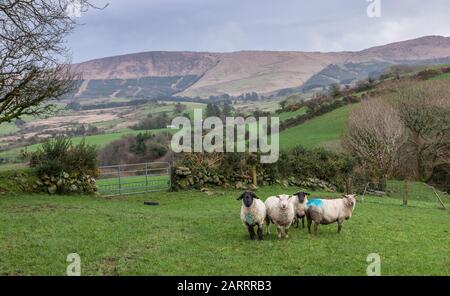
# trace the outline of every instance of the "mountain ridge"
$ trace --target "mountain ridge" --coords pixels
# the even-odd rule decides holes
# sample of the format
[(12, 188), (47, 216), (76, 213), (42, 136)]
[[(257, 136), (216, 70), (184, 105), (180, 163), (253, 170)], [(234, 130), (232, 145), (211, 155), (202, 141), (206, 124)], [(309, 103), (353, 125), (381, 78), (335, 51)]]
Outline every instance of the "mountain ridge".
[[(128, 93), (138, 97), (150, 96), (155, 93), (160, 94), (205, 97), (222, 94), (239, 95), (246, 92), (268, 93), (287, 88), (299, 88), (330, 65), (335, 64), (360, 63), (395, 63), (399, 61), (412, 61), (445, 58), (450, 56), (450, 37), (436, 36), (427, 36), (373, 47), (359, 51), (323, 52), (248, 50), (229, 52), (155, 51), (134, 53), (96, 59), (72, 65), (74, 71), (81, 73), (84, 80), (88, 80), (87, 89), (91, 83), (95, 86), (109, 84), (107, 92), (87, 92), (106, 96), (119, 93)], [(178, 85), (170, 90), (166, 84), (163, 93), (157, 89), (159, 81), (174, 80), (174, 77), (190, 77), (182, 83), (182, 88)], [(151, 91), (145, 92), (140, 91), (144, 78), (151, 83)], [(81, 97), (85, 96), (86, 91), (78, 91), (77, 96)], [(120, 85), (124, 88), (135, 88), (135, 91), (128, 90), (123, 92)], [(122, 80), (122, 84), (115, 82), (112, 87), (110, 81)], [(148, 85), (144, 85), (144, 89), (148, 89)], [(112, 88), (116, 88), (115, 92), (111, 92)]]

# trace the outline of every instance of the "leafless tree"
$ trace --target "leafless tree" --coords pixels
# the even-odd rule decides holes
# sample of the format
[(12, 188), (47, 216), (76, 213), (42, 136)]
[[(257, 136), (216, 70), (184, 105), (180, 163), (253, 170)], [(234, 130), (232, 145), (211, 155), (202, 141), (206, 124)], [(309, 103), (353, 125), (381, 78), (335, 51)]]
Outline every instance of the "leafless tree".
[(379, 98), (373, 98), (362, 102), (361, 106), (356, 107), (352, 112), (349, 117), (345, 131), (343, 142), (344, 148), (351, 154), (358, 157), (362, 161), (364, 166), (369, 168), (371, 172), (375, 173), (380, 177), (387, 177), (392, 173), (398, 159), (399, 149), (405, 141), (405, 129), (401, 121), (398, 113), (393, 106)]
[(62, 96), (71, 92), (74, 88), (77, 75), (71, 72), (69, 68), (69, 51), (65, 44), (65, 39), (77, 24), (75, 16), (69, 12), (74, 9), (79, 13), (84, 12), (94, 6), (87, 0), (0, 0), (0, 123), (7, 122), (24, 115), (40, 115), (52, 111), (53, 107), (48, 101)]
[(430, 176), (434, 166), (444, 163), (450, 163), (450, 84), (446, 81), (427, 81), (423, 82), (408, 83), (397, 88), (393, 96), (394, 100), (402, 121), (409, 131), (409, 135), (407, 145), (405, 148), (406, 156), (415, 166), (416, 175), (423, 181), (427, 181)]

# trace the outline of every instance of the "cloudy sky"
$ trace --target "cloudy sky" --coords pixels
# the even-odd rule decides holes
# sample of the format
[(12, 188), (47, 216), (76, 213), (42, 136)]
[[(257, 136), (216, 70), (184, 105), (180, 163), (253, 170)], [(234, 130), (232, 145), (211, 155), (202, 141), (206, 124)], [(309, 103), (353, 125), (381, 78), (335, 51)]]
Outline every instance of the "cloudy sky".
[(381, 2), (381, 18), (371, 18), (367, 17), (367, 8), (370, 4), (369, 0), (180, 0), (94, 0), (99, 5), (110, 3), (105, 10), (92, 10), (82, 15), (79, 20), (83, 25), (78, 27), (69, 38), (68, 43), (73, 53), (73, 61), (78, 62), (102, 57), (136, 52), (157, 50), (180, 51), (201, 51), (224, 52), (244, 50), (332, 51), (357, 50), (387, 43), (429, 35), (439, 35), (450, 36), (450, 0), (370, 0)]

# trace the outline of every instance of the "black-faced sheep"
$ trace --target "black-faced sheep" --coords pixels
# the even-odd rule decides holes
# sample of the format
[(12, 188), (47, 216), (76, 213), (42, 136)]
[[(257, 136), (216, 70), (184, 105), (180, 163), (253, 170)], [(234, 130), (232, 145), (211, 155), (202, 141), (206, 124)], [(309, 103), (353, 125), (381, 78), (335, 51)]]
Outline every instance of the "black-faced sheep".
[(295, 193), (291, 199), (291, 201), (293, 204), (294, 209), (295, 213), (294, 220), (293, 224), (295, 224), (297, 229), (299, 226), (299, 221), (301, 218), (302, 222), (302, 227), (305, 228), (306, 205), (308, 201), (308, 200), (307, 196), (311, 194), (310, 193), (304, 192), (297, 192), (299, 193)]
[(251, 239), (255, 239), (255, 234), (254, 227), (257, 226), (258, 239), (261, 240), (263, 239), (263, 226), (266, 215), (266, 208), (264, 203), (258, 198), (254, 192), (246, 191), (236, 200), (242, 200), (242, 203), (240, 217), (242, 221), (247, 228)]
[(306, 214), (308, 226), (308, 232), (311, 233), (311, 225), (314, 221), (314, 232), (316, 236), (318, 233), (318, 225), (321, 224), (325, 225), (337, 222), (338, 226), (338, 233), (340, 233), (344, 220), (350, 219), (356, 204), (356, 195), (352, 194), (353, 195), (343, 195), (343, 198), (339, 199), (330, 200), (322, 199), (315, 199), (307, 201), (307, 207)]
[(267, 231), (268, 236), (270, 233), (269, 227), (271, 222), (276, 225), (277, 229), (277, 235), (278, 239), (281, 239), (282, 233), (282, 227), (284, 226), (285, 230), (285, 234), (286, 240), (289, 236), (288, 233), (291, 225), (293, 221), (295, 214), (293, 205), (290, 199), (292, 198), (288, 195), (277, 195), (279, 196), (269, 197), (265, 202), (267, 213), (266, 219)]

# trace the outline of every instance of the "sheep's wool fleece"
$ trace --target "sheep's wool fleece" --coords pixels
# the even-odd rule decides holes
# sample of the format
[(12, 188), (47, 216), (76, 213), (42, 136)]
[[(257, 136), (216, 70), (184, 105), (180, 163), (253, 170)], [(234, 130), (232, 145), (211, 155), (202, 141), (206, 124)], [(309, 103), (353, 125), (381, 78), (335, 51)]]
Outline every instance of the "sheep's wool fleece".
[(254, 199), (252, 205), (248, 208), (243, 204), (242, 203), (240, 217), (243, 223), (249, 225), (263, 225), (266, 214), (266, 208), (264, 204), (261, 200), (257, 199)]
[(308, 201), (307, 206), (307, 210), (313, 210), (320, 214), (321, 219), (320, 223), (327, 224), (335, 222), (338, 220), (344, 220), (347, 218), (351, 218), (352, 214), (352, 210), (345, 206), (343, 199), (326, 200), (322, 199), (314, 199)]
[(291, 203), (293, 204), (294, 210), (296, 215), (300, 216), (300, 217), (305, 215), (306, 207), (308, 200), (306, 196), (305, 199), (303, 203), (300, 203), (297, 196), (293, 196), (291, 199)]
[(291, 225), (295, 215), (294, 207), (292, 202), (290, 200), (288, 203), (288, 207), (284, 210), (281, 209), (280, 204), (280, 200), (276, 197), (269, 197), (266, 201), (265, 203), (267, 211), (268, 216), (275, 224), (283, 226), (289, 226)]

